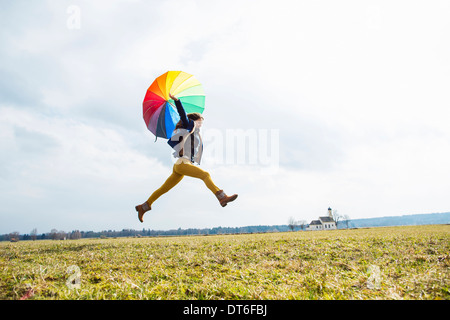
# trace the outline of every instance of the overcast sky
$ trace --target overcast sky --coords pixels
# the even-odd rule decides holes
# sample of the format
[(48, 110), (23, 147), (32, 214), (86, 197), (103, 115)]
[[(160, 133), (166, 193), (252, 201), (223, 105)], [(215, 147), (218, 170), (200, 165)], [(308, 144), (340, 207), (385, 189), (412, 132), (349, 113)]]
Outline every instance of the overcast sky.
[[(450, 164), (450, 1), (187, 1), (18, 1), (0, 1), (0, 233), (60, 230), (95, 230), (198, 228), (206, 227), (287, 224), (289, 217), (309, 221), (327, 213), (328, 206), (352, 218), (360, 218), (449, 211)], [(201, 181), (187, 177), (172, 190), (157, 201), (142, 223), (138, 221), (134, 206), (144, 201), (162, 184), (172, 171), (172, 151), (163, 139), (156, 141), (142, 119), (142, 102), (147, 89), (155, 78), (168, 70), (181, 70), (192, 74), (203, 84), (206, 96), (205, 122), (203, 128), (205, 156), (201, 167), (210, 172), (214, 182), (228, 193), (238, 193), (240, 198), (223, 209)], [(231, 151), (240, 154), (234, 134), (246, 136), (245, 160), (233, 160)]]

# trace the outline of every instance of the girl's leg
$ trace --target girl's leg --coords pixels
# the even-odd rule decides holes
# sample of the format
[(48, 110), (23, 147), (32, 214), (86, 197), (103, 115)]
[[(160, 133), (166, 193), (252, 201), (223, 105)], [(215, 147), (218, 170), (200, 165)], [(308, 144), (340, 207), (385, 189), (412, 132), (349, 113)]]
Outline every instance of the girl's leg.
[(173, 171), (173, 172), (160, 188), (153, 192), (153, 193), (149, 198), (147, 201), (148, 205), (151, 207), (152, 203), (157, 200), (160, 196), (167, 192), (180, 182), (183, 178), (183, 175), (176, 172), (175, 171), (175, 165)]
[(220, 190), (213, 182), (209, 173), (194, 165), (189, 163), (181, 163), (177, 165), (174, 165), (174, 172), (178, 173), (178, 174), (183, 176), (184, 175), (201, 179), (210, 190), (215, 194)]

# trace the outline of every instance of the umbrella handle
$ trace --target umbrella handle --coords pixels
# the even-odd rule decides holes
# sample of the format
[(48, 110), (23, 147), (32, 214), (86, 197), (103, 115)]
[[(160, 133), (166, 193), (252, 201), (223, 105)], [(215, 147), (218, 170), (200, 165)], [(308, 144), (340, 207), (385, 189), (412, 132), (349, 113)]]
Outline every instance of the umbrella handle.
[(173, 94), (169, 92), (169, 97), (175, 101), (178, 101), (179, 99), (172, 95)]

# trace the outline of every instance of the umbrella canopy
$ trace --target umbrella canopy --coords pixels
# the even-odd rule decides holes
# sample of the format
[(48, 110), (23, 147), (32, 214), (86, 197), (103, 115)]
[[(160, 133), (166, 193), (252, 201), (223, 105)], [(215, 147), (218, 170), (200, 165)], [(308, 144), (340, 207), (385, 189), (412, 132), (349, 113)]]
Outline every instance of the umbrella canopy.
[(182, 103), (186, 113), (198, 112), (203, 113), (205, 102), (205, 95), (201, 84), (193, 75), (180, 71), (168, 71), (155, 79), (148, 89), (143, 102), (143, 118), (148, 129), (157, 137), (170, 139), (175, 128), (176, 123), (180, 120), (174, 101), (169, 97), (169, 93), (177, 97)]

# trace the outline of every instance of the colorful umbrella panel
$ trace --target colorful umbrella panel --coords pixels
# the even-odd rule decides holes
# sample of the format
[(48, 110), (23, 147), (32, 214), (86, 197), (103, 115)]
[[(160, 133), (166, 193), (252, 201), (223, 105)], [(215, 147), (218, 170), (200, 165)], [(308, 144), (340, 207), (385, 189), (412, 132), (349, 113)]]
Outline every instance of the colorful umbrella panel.
[(180, 71), (169, 71), (155, 79), (148, 89), (143, 102), (143, 118), (148, 129), (157, 137), (169, 139), (172, 135), (176, 125), (180, 118), (177, 111), (174, 101), (169, 97), (169, 93), (177, 97), (181, 101), (186, 113), (198, 112), (203, 113), (205, 105), (205, 96), (202, 85), (198, 81), (193, 75)]

